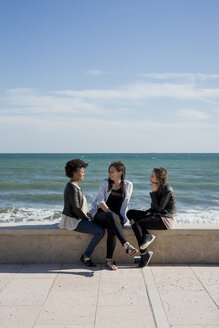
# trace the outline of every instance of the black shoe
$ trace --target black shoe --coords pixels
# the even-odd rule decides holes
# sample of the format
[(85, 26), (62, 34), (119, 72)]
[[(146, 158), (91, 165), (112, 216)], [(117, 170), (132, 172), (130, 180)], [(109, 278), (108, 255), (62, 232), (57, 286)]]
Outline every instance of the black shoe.
[(139, 267), (143, 267), (148, 265), (153, 255), (153, 252), (152, 251), (148, 251), (146, 254), (142, 255), (141, 256), (141, 260), (138, 266)]
[(144, 250), (154, 241), (155, 237), (154, 235), (150, 234), (145, 234), (142, 239), (142, 242), (139, 248), (141, 249), (139, 250)]
[(96, 264), (93, 263), (91, 259), (87, 257), (87, 258), (82, 255), (80, 259), (80, 261), (86, 265), (86, 266), (91, 267), (96, 267)]

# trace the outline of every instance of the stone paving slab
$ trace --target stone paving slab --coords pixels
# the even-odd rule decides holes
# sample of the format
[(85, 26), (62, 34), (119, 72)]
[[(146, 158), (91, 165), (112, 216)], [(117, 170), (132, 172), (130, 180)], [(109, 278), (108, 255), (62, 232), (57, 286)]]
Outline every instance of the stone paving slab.
[(217, 302), (218, 300), (218, 295), (215, 291), (210, 295), (209, 290), (210, 286), (214, 286), (214, 290), (218, 290), (219, 284), (218, 273), (219, 275), (219, 266), (214, 265), (188, 266), (181, 266), (173, 265), (171, 266), (152, 266), (151, 269), (155, 279), (157, 288), (159, 292), (160, 296), (170, 327), (182, 327), (191, 325), (191, 327), (205, 327), (213, 325), (215, 327), (219, 327), (219, 310)]
[(25, 264), (27, 265), (23, 265), (19, 270), (19, 275), (16, 277), (20, 279), (26, 278), (30, 279), (30, 278), (45, 279), (51, 279), (56, 278), (57, 274), (59, 273), (62, 266), (61, 264)]
[(204, 289), (203, 285), (201, 283), (193, 272), (189, 266), (155, 266), (157, 267), (152, 266), (151, 269), (155, 279), (157, 287), (159, 291), (172, 291), (176, 292), (185, 291), (203, 291)]
[(53, 279), (16, 279), (16, 278), (12, 280), (0, 294), (0, 305), (6, 305), (11, 306), (18, 305), (35, 306), (43, 304), (50, 290), (53, 283)]
[(208, 295), (203, 291), (192, 292), (188, 291), (182, 292), (173, 292), (160, 292), (160, 294), (168, 320), (170, 325), (191, 325), (207, 325), (209, 324), (214, 325), (216, 322), (219, 328), (219, 313), (218, 309)]
[(152, 328), (156, 327), (150, 310), (149, 303), (148, 307), (142, 306), (136, 306), (134, 305), (130, 306), (125, 304), (121, 307), (115, 306), (98, 306), (95, 327), (102, 328), (119, 327), (124, 328), (143, 328), (145, 327)]
[(146, 328), (163, 327), (180, 328), (214, 328), (219, 327), (219, 265), (167, 265), (163, 266), (155, 265), (141, 269), (137, 268), (133, 265), (120, 265), (118, 271), (112, 272), (100, 265), (95, 268), (88, 268), (79, 264), (56, 264), (6, 265), (0, 264), (0, 328), (74, 328), (78, 327), (89, 328), (125, 327)]
[(14, 327), (21, 328), (29, 328), (34, 327), (34, 323), (41, 309), (41, 306), (13, 306), (3, 305), (5, 306), (0, 306), (0, 327), (3, 328), (10, 328)]
[(191, 266), (191, 268), (194, 273), (201, 283), (206, 290), (209, 295), (216, 304), (219, 309), (219, 266), (214, 266), (214, 265), (206, 267), (201, 265), (197, 265), (195, 266)]

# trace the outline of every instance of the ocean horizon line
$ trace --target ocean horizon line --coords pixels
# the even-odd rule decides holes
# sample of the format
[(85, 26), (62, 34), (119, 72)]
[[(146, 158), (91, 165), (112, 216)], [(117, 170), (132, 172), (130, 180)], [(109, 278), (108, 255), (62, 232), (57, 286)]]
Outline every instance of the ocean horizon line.
[(219, 152), (0, 152), (0, 155), (20, 154), (37, 154), (35, 155), (42, 154), (61, 154), (65, 155), (70, 154), (219, 154)]

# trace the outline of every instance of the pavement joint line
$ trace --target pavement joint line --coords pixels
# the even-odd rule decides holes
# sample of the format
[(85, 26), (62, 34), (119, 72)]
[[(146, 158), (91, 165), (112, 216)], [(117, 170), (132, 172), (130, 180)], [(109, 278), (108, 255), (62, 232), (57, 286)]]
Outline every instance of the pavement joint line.
[(20, 265), (19, 269), (15, 272), (14, 271), (14, 275), (9, 279), (8, 280), (6, 284), (4, 285), (2, 289), (0, 287), (0, 292), (1, 294), (3, 290), (15, 279), (16, 279), (16, 276), (19, 272), (23, 266), (23, 265), (24, 264)]
[(154, 318), (157, 328), (169, 328), (169, 324), (161, 301), (153, 275), (150, 268), (146, 267), (142, 269), (142, 272), (149, 300)]
[(218, 310), (218, 306), (214, 299), (209, 293), (205, 286), (195, 272), (192, 267), (194, 265), (190, 264), (189, 267), (198, 280), (201, 284), (208, 295), (214, 303)]
[[(42, 310), (44, 306), (44, 304), (45, 304), (52, 289), (56, 280), (58, 277), (59, 273), (57, 273), (50, 288), (44, 301), (39, 311), (33, 324), (32, 328), (34, 328), (39, 317)], [(59, 270), (61, 270), (63, 266), (63, 264), (60, 264)]]
[(97, 299), (95, 312), (94, 323), (94, 328), (96, 326), (97, 312), (98, 307), (99, 295), (100, 288), (102, 276), (102, 272), (100, 272), (99, 282), (97, 294)]

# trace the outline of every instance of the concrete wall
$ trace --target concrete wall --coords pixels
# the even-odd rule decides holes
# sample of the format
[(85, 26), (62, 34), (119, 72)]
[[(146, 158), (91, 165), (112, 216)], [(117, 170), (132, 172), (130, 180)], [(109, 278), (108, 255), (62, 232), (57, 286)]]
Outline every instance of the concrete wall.
[[(0, 225), (0, 263), (78, 263), (79, 259), (89, 242), (91, 236), (79, 233), (73, 231), (59, 230), (56, 225), (44, 226), (46, 225), (34, 226), (12, 226)], [(209, 224), (183, 225), (177, 224), (175, 228), (169, 231), (150, 231), (156, 236), (155, 240), (148, 249), (155, 251), (152, 259), (151, 263), (161, 264), (208, 263), (219, 263), (219, 224)], [(103, 263), (106, 255), (106, 234), (104, 238), (97, 247), (92, 256), (93, 260), (97, 263)], [(114, 258), (118, 263), (133, 263), (133, 258), (127, 255), (118, 240), (117, 243)], [(132, 229), (125, 227), (124, 233), (130, 243), (137, 247), (136, 241)]]

